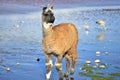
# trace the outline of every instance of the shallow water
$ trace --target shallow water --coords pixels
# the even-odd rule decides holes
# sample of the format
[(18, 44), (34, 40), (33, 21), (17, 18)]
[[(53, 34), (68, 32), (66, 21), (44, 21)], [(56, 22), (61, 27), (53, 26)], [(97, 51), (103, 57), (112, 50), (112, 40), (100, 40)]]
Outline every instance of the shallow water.
[[(120, 8), (116, 7), (117, 10), (113, 9), (112, 10), (94, 9), (81, 10), (80, 8), (72, 9), (59, 9), (55, 10), (56, 21), (55, 21), (54, 25), (64, 22), (70, 22), (75, 24), (78, 30), (79, 34), (79, 42), (77, 50), (79, 55), (79, 58), (78, 63), (75, 70), (75, 74), (69, 76), (69, 79), (74, 80), (119, 80), (120, 78), (120, 66), (119, 62), (120, 58), (120, 36), (119, 38), (120, 32), (119, 28), (120, 26)], [(25, 79), (32, 80), (45, 80), (45, 75), (46, 71), (45, 64), (45, 58), (43, 53), (41, 49), (42, 31), (41, 30), (41, 12), (36, 12), (36, 13), (8, 15), (0, 15), (0, 80), (27, 80)], [(105, 20), (107, 29), (104, 33), (104, 29), (95, 22), (99, 20)], [(57, 80), (59, 79), (59, 75), (58, 75), (56, 70), (53, 66), (52, 76), (51, 74), (51, 80)], [(100, 64), (97, 65), (93, 62), (97, 59), (101, 60), (100, 61)], [(63, 58), (63, 74), (65, 71), (65, 61)], [(89, 26), (88, 34), (84, 28), (85, 25)], [(91, 64), (87, 65), (86, 63), (87, 59), (91, 61)], [(96, 56), (96, 51), (100, 51), (100, 56)], [(100, 68), (101, 64), (105, 66), (105, 68)], [(12, 69), (11, 70), (7, 72), (6, 69), (8, 68)], [(40, 62), (36, 61), (37, 58), (40, 58)], [(55, 57), (53, 60), (54, 64), (55, 62)], [(106, 55), (105, 52), (109, 52)]]

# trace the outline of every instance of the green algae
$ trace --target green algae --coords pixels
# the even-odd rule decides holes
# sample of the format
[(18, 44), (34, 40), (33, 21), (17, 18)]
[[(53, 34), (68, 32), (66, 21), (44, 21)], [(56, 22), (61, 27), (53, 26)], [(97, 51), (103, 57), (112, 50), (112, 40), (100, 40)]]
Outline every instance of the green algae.
[(96, 69), (91, 66), (87, 65), (83, 65), (81, 69), (82, 70), (84, 71), (82, 72), (80, 72), (79, 75), (81, 76), (85, 76), (91, 78), (91, 80), (114, 80), (113, 76), (108, 75), (108, 76), (103, 75), (106, 73), (99, 71), (97, 70), (100, 68), (96, 68)]
[(112, 73), (109, 75), (114, 76), (120, 77), (120, 73)]

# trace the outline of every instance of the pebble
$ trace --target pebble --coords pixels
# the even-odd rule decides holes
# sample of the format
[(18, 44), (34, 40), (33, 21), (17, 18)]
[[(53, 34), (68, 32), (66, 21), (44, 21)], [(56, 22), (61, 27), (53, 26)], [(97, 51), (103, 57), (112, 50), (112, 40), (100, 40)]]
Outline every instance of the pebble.
[(96, 69), (97, 67), (98, 66), (94, 66), (92, 67)]
[(20, 64), (21, 63), (16, 63), (16, 66), (19, 66)]
[(103, 69), (107, 67), (105, 65), (101, 65), (100, 64), (99, 68)]
[(91, 64), (91, 61), (87, 60), (86, 63), (87, 64)]
[(39, 62), (41, 60), (38, 58), (36, 58), (36, 61)]
[(101, 60), (97, 59), (93, 62), (98, 63), (100, 63), (100, 61)]
[(106, 52), (105, 51), (105, 55), (108, 55), (110, 53)]
[(96, 54), (96, 56), (100, 56), (100, 51), (97, 51)]
[(7, 68), (6, 71), (9, 72), (12, 70), (9, 68)]

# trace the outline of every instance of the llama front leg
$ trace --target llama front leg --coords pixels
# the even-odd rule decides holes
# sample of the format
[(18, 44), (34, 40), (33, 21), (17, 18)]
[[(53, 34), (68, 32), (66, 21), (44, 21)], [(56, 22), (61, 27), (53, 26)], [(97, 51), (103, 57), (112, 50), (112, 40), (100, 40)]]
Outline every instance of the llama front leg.
[(63, 80), (62, 69), (62, 56), (59, 56), (58, 55), (57, 60), (55, 64), (56, 70), (58, 71), (59, 75), (60, 79), (59, 77), (59, 80)]
[(50, 76), (52, 71), (52, 64), (53, 66), (52, 61), (52, 55), (50, 54), (48, 55), (46, 55), (46, 80), (50, 80)]

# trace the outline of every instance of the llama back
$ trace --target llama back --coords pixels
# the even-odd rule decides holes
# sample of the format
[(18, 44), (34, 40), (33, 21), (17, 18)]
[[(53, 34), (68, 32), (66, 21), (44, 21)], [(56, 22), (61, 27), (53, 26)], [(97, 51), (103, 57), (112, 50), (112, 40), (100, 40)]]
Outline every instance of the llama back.
[(61, 50), (63, 54), (64, 53), (68, 50), (74, 45), (75, 50), (77, 45), (78, 39), (78, 32), (74, 25), (70, 23), (62, 23), (64, 24), (60, 24), (53, 27), (54, 32), (55, 30), (56, 40), (56, 44), (57, 42), (56, 47), (57, 45), (60, 51), (61, 53)]

